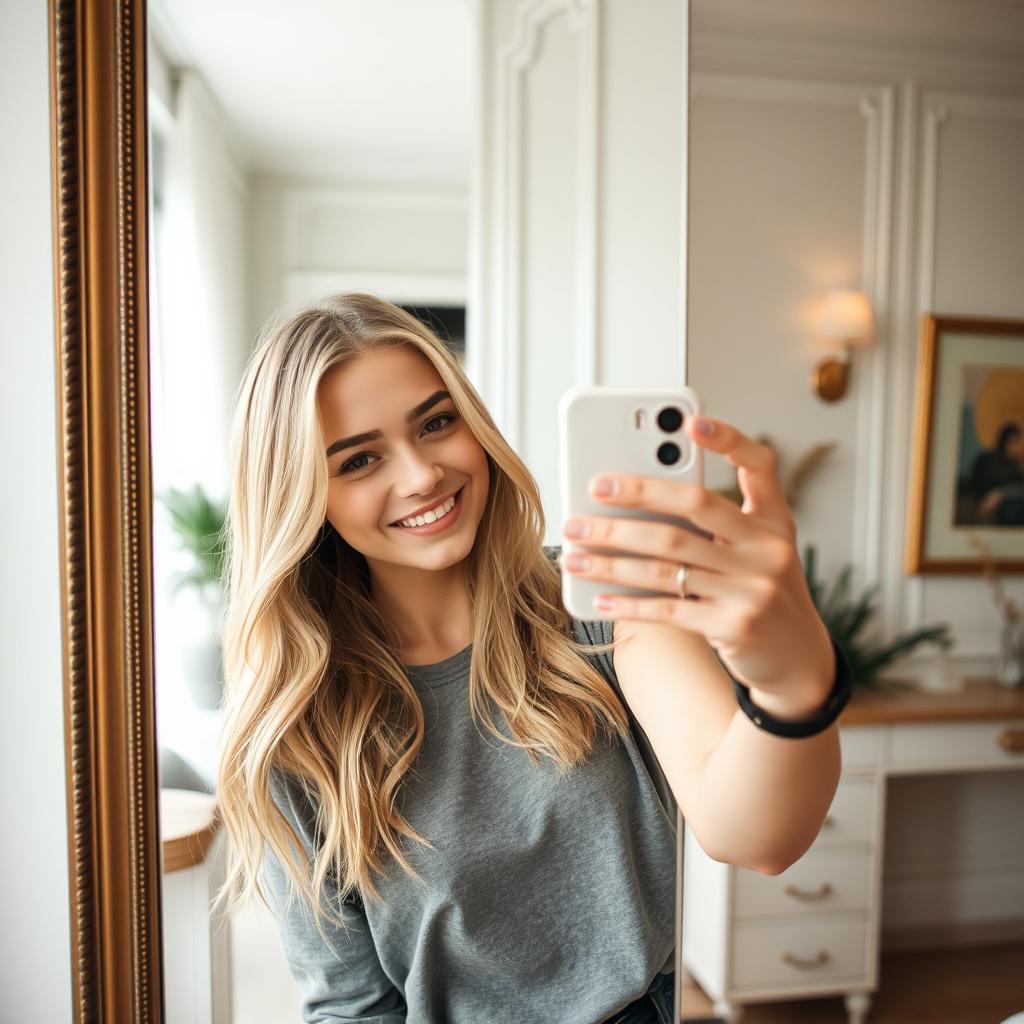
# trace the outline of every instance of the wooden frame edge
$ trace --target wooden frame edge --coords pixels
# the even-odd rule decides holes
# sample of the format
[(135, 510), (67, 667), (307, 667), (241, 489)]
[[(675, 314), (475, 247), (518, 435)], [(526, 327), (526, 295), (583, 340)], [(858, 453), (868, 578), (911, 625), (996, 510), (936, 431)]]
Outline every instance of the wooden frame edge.
[(48, 0), (55, 292), (58, 469), (72, 1002), (76, 1023), (112, 1020), (159, 1024), (165, 1016), (162, 980), (162, 891), (154, 701), (147, 285), (146, 13), (144, 0)]
[(926, 526), (925, 502), (928, 484), (928, 454), (931, 442), (932, 418), (932, 401), (934, 381), (937, 322), (935, 315), (924, 313), (920, 317), (914, 407), (912, 426), (912, 455), (907, 506), (907, 521), (905, 547), (905, 573), (911, 576), (922, 571), (923, 539)]
[[(934, 392), (941, 335), (946, 331), (975, 331), (993, 335), (1019, 336), (1024, 333), (1024, 320), (996, 317), (922, 313), (920, 320), (912, 436), (912, 457), (908, 485), (904, 564), (905, 575), (979, 575), (983, 572), (981, 559), (960, 559), (938, 560), (925, 558), (926, 506), (930, 471), (929, 458), (934, 422)], [(1011, 573), (1024, 572), (1024, 559), (996, 558), (996, 570)]]

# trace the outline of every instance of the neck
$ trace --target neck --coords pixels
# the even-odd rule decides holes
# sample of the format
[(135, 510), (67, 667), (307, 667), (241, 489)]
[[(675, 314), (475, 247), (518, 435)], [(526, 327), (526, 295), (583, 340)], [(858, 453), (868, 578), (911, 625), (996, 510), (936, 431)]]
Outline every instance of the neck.
[(399, 637), (402, 659), (406, 664), (429, 663), (444, 660), (468, 646), (473, 637), (473, 618), (463, 561), (442, 570), (423, 569), (368, 560), (371, 596), (387, 622), (392, 625)]

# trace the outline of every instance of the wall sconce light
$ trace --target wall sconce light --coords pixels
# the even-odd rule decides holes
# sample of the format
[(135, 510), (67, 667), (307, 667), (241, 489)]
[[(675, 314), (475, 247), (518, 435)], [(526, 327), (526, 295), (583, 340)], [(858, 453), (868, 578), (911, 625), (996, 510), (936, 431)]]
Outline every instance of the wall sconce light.
[(817, 336), (820, 343), (835, 352), (818, 363), (811, 376), (812, 389), (823, 401), (833, 402), (843, 397), (847, 391), (851, 348), (867, 348), (875, 341), (875, 321), (868, 298), (863, 292), (848, 290), (833, 290), (826, 295), (819, 316)]

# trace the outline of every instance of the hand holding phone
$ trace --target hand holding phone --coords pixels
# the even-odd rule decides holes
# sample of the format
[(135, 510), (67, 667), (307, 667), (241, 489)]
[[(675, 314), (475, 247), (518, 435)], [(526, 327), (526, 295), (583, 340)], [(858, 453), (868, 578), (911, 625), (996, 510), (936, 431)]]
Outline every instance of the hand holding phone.
[[(730, 424), (705, 417), (692, 390), (627, 392), (601, 388), (567, 393), (560, 402), (562, 486), (565, 516), (578, 517), (592, 530), (576, 541), (563, 525), (563, 603), (575, 618), (650, 620), (704, 635), (734, 679), (757, 692), (756, 705), (780, 717), (805, 717), (823, 702), (836, 670), (835, 648), (812, 599), (796, 547), (797, 531), (778, 476), (775, 452)], [(703, 487), (701, 449), (724, 456), (736, 468), (743, 506)], [(609, 472), (623, 484), (618, 494), (600, 498), (590, 490), (591, 479)], [(567, 564), (573, 554), (589, 558), (588, 568)], [(676, 425), (680, 415), (695, 417), (694, 426)], [(610, 600), (603, 608), (593, 601), (603, 596)]]
[[(635, 389), (596, 386), (571, 389), (563, 394), (559, 404), (560, 463), (560, 490), (563, 520), (596, 515), (647, 520), (681, 526), (709, 539), (713, 536), (686, 518), (638, 508), (614, 508), (591, 497), (589, 483), (594, 476), (621, 473), (703, 484), (703, 452), (683, 431), (688, 418), (700, 415), (703, 407), (699, 395), (693, 388)], [(592, 605), (597, 594), (615, 593), (654, 596), (658, 591), (606, 581), (587, 580), (563, 571), (563, 604), (574, 618), (588, 620), (607, 618)], [(563, 545), (563, 555), (581, 548), (566, 540)], [(610, 555), (630, 553), (612, 548), (600, 548), (601, 553)]]

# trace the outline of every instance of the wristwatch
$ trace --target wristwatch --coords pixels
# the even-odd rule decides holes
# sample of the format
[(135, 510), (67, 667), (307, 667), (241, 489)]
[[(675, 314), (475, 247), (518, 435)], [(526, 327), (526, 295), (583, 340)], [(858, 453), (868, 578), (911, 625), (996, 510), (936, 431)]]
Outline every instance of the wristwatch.
[(775, 718), (755, 704), (750, 697), (750, 688), (733, 679), (737, 699), (741, 708), (756, 726), (770, 734), (786, 738), (806, 738), (821, 733), (834, 723), (850, 699), (853, 687), (853, 672), (849, 661), (841, 646), (832, 638), (832, 645), (835, 652), (836, 670), (833, 686), (825, 705), (812, 718), (796, 721), (786, 721)]

